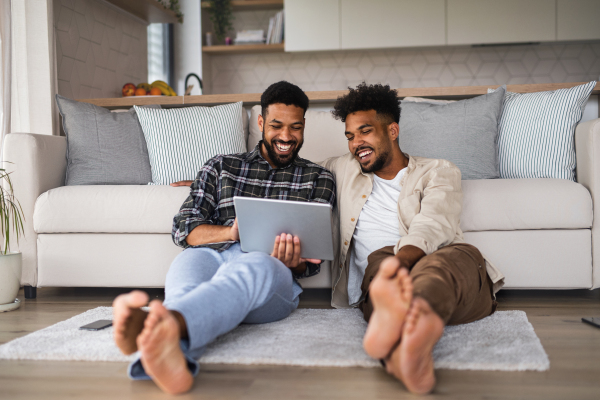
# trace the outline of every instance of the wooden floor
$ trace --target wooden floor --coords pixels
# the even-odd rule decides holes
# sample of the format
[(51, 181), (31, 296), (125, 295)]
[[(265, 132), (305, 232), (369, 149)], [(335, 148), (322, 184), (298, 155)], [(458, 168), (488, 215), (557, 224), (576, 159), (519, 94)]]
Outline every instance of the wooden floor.
[[(481, 399), (600, 399), (600, 330), (581, 322), (583, 316), (600, 316), (600, 291), (504, 291), (499, 294), (499, 310), (525, 310), (550, 358), (551, 368), (546, 372), (497, 372), (437, 370), (438, 384), (434, 393), (426, 398)], [(381, 369), (345, 368), (307, 368), (303, 367), (215, 365), (203, 366), (192, 391), (178, 398), (219, 399), (384, 399), (415, 398), (406, 392), (402, 385), (390, 377)], [(151, 382), (132, 382), (126, 377), (126, 363), (90, 362), (11, 361), (0, 359), (0, 399), (151, 399), (168, 398)], [(24, 301), (22, 291), (19, 297), (24, 303), (19, 310), (0, 314), (0, 344), (63, 320), (97, 306), (109, 306), (116, 295), (125, 290), (119, 289), (67, 289), (46, 288), (38, 290), (38, 299)], [(315, 308), (328, 308), (328, 294), (324, 291), (311, 291), (303, 295), (300, 307)], [(162, 290), (150, 290), (151, 297), (162, 298)]]

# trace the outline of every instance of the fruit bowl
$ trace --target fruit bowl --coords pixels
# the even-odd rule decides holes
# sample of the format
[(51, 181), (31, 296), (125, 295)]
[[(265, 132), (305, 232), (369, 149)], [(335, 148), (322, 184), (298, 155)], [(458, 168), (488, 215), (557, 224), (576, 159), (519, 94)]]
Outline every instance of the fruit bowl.
[(137, 86), (132, 83), (127, 83), (123, 86), (122, 91), (123, 97), (147, 97), (170, 96), (177, 96), (176, 92), (164, 81), (157, 80), (150, 84), (146, 82), (140, 83)]

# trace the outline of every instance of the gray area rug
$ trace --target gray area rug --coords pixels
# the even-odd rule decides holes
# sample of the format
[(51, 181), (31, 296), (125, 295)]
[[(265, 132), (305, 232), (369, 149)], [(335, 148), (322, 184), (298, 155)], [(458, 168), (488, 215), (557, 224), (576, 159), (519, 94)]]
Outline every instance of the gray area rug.
[[(209, 346), (200, 361), (202, 363), (245, 364), (264, 364), (333, 367), (380, 367), (379, 362), (368, 357), (362, 348), (362, 338), (366, 329), (366, 325), (359, 310), (299, 309), (282, 321), (260, 325), (242, 325), (228, 334), (222, 336)], [(549, 369), (549, 360), (524, 311), (500, 311), (482, 320), (469, 324), (447, 327), (442, 338), (434, 349), (435, 367), (447, 369), (520, 371), (529, 370), (545, 371)], [(0, 359), (106, 361), (125, 362), (130, 361), (135, 357), (122, 355), (114, 344), (112, 337), (112, 327), (99, 331), (81, 331), (78, 327), (99, 319), (112, 319), (112, 307), (98, 307), (64, 321), (12, 341), (0, 346)]]

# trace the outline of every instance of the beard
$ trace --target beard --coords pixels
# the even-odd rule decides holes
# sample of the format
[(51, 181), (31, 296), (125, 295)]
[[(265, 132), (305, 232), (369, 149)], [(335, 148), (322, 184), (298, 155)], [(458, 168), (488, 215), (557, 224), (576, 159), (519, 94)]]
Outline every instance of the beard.
[[(262, 137), (263, 143), (265, 147), (269, 158), (277, 168), (282, 168), (288, 166), (291, 162), (297, 158), (299, 152), (303, 145), (303, 141), (298, 142), (296, 141), (290, 141), (286, 142), (279, 140), (274, 140), (270, 143), (265, 139), (264, 128)], [(288, 144), (294, 146), (294, 150), (290, 155), (281, 157), (281, 155), (277, 153), (274, 147), (276, 143)]]
[[(361, 169), (364, 173), (369, 173), (378, 171), (384, 167), (389, 157), (389, 152), (390, 151), (386, 150), (379, 153), (373, 162), (369, 166), (364, 166), (360, 163)], [(358, 150), (357, 149), (356, 154), (357, 154), (366, 148), (362, 148)]]

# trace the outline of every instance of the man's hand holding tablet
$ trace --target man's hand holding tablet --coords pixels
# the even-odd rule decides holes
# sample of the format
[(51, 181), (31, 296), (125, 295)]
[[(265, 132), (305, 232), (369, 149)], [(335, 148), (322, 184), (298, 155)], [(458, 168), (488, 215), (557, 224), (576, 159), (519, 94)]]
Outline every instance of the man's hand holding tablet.
[(309, 259), (300, 257), (301, 251), (301, 244), (298, 236), (293, 236), (290, 234), (283, 233), (276, 237), (273, 249), (271, 256), (277, 258), (295, 273), (298, 274), (303, 273), (306, 267), (305, 262), (309, 262), (315, 264), (321, 264), (321, 259)]
[[(242, 250), (246, 252), (261, 251), (277, 258), (290, 268), (300, 265), (304, 269), (303, 263), (307, 261), (318, 265), (323, 260), (333, 260), (333, 247), (331, 217), (331, 207), (327, 204), (320, 203), (245, 197), (234, 197), (235, 210), (239, 225), (239, 233)], [(298, 274), (302, 271), (293, 271)]]

